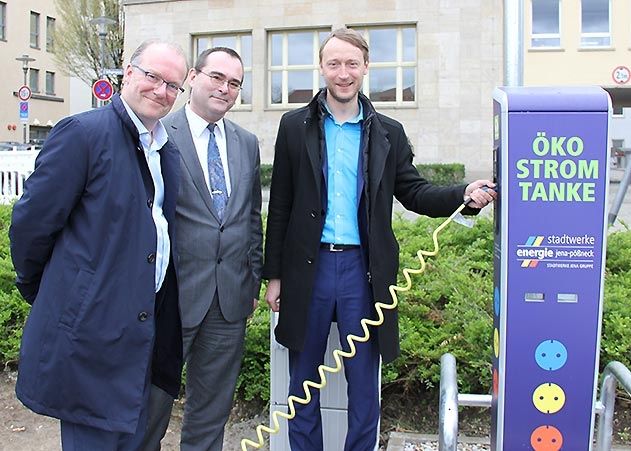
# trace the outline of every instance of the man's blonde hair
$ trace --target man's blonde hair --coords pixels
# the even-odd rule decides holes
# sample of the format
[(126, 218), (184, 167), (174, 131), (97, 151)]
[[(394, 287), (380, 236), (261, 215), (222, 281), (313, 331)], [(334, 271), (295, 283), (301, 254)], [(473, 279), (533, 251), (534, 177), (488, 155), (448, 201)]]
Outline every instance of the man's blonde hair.
[(331, 32), (322, 43), (319, 50), (319, 61), (322, 62), (323, 49), (331, 39), (336, 38), (344, 41), (360, 49), (363, 55), (365, 64), (369, 62), (369, 50), (367, 42), (360, 33), (353, 29), (342, 27)]

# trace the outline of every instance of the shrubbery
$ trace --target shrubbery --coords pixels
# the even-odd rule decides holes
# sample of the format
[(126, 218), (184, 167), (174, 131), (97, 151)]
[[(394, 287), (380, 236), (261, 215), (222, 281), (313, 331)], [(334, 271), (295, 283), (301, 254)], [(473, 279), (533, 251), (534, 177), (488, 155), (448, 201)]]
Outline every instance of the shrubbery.
[[(463, 183), (465, 172), (465, 168), (463, 164), (457, 163), (449, 163), (447, 164), (438, 163), (434, 164), (419, 164), (415, 166), (422, 176), (433, 184), (442, 185), (450, 185)], [(270, 187), (273, 167), (273, 164), (260, 164), (261, 181), (261, 185), (266, 188)]]
[(273, 165), (271, 164), (261, 164), (260, 167), (261, 186), (264, 188), (269, 188), (271, 184), (272, 173), (273, 169)]
[[(413, 288), (399, 297), (402, 357), (383, 367), (383, 386), (398, 387), (400, 391), (423, 388), (436, 392), (440, 375), (439, 360), (443, 353), (452, 352), (458, 360), (459, 391), (469, 393), (489, 393), (491, 360), (493, 246), (492, 223), (488, 218), (478, 218), (474, 227), (470, 229), (452, 223), (439, 236), (440, 251), (438, 256), (428, 258), (425, 274), (413, 276)], [(605, 300), (601, 347), (601, 368), (611, 360), (618, 360), (627, 365), (631, 364), (631, 248), (631, 230), (609, 234), (605, 290)], [(17, 360), (21, 330), (28, 308), (13, 285), (14, 275), (10, 259), (7, 232), (10, 219), (10, 207), (0, 205), (0, 362), (5, 365)], [(249, 320), (243, 368), (238, 381), (238, 396), (245, 401), (269, 401), (269, 310), (264, 300), (262, 291), (259, 307)], [(442, 221), (423, 218), (413, 221), (397, 218), (393, 223), (400, 245), (401, 267), (418, 268), (420, 264), (416, 256), (418, 249), (433, 250), (431, 234)]]
[(465, 166), (460, 163), (436, 163), (432, 164), (418, 164), (416, 167), (420, 175), (432, 183), (438, 185), (449, 185), (460, 184), (464, 182), (465, 170)]
[(4, 366), (17, 362), (23, 325), (30, 307), (22, 298), (14, 285), (15, 275), (10, 255), (8, 232), (11, 216), (11, 206), (0, 205), (0, 363)]
[[(397, 393), (424, 390), (437, 394), (440, 375), (440, 356), (448, 351), (457, 358), (459, 390), (463, 393), (489, 393), (491, 384), (492, 329), (493, 251), (492, 220), (480, 217), (471, 229), (455, 224), (450, 225), (439, 234), (439, 255), (426, 258), (427, 266), (424, 274), (412, 277), (412, 290), (399, 296), (401, 357), (382, 368), (382, 384)], [(609, 234), (600, 364), (601, 370), (609, 361), (616, 360), (631, 366), (631, 239), (631, 230)], [(267, 402), (269, 393), (269, 316), (267, 304), (261, 299), (259, 307), (249, 322), (244, 365), (239, 381), (239, 396), (248, 399), (253, 396)], [(400, 267), (419, 268), (420, 264), (416, 255), (418, 249), (433, 250), (432, 233), (443, 220), (423, 218), (413, 221), (399, 218), (394, 220), (393, 226), (400, 245)], [(404, 286), (404, 279), (400, 274), (399, 285)]]

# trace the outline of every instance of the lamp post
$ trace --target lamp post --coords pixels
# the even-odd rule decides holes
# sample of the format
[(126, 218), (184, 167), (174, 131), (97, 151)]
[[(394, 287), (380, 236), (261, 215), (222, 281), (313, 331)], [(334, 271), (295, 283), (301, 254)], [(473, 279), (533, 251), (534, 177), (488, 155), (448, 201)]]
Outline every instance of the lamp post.
[(97, 27), (99, 39), (100, 57), (100, 71), (99, 75), (101, 79), (105, 76), (104, 72), (105, 66), (105, 41), (107, 34), (107, 27), (116, 23), (116, 21), (108, 17), (100, 16), (90, 20), (90, 24), (98, 26)]
[[(35, 58), (29, 57), (29, 54), (23, 54), (22, 56), (15, 58), (18, 61), (22, 62), (22, 67), (24, 76), (23, 81), (23, 85), (27, 87), (27, 77), (29, 69), (29, 63), (35, 61)], [(27, 125), (28, 127), (27, 121), (23, 121), (23, 143), (27, 145)]]
[[(105, 76), (105, 41), (107, 34), (107, 27), (117, 22), (109, 17), (101, 16), (90, 20), (90, 24), (98, 26), (97, 27), (99, 39), (100, 59), (99, 64), (99, 78), (104, 80)], [(98, 100), (97, 106), (102, 106), (104, 101)]]

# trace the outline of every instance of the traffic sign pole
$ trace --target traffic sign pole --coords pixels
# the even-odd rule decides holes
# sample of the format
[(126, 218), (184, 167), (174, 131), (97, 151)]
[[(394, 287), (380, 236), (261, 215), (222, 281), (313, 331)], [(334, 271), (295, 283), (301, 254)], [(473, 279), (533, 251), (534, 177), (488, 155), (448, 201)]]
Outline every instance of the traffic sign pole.
[(20, 121), (23, 125), (23, 141), (26, 145), (27, 141), (27, 128), (29, 113), (29, 105), (28, 101), (19, 101), (19, 113)]

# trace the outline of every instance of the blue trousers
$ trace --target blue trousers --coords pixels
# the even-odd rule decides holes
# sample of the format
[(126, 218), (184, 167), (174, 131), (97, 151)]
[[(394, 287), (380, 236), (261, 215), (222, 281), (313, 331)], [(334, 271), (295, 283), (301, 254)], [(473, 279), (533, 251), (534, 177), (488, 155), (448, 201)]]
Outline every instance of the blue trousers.
[[(304, 397), (302, 385), (304, 380), (320, 381), (316, 368), (323, 363), (331, 322), (336, 319), (343, 350), (348, 350), (346, 335), (351, 334), (363, 336), (360, 319), (374, 317), (372, 295), (367, 279), (367, 273), (361, 251), (357, 249), (334, 252), (321, 249), (310, 307), (304, 349), (300, 352), (290, 350), (289, 361), (290, 381), (289, 394)], [(348, 384), (348, 430), (344, 447), (344, 451), (374, 451), (377, 442), (379, 413), (380, 408), (378, 379), (379, 365), (379, 353), (374, 328), (370, 328), (371, 338), (367, 343), (356, 343), (357, 353), (355, 357), (344, 360), (345, 373)], [(323, 445), (319, 390), (312, 390), (312, 401), (306, 406), (296, 403), (296, 417), (288, 422), (291, 451), (323, 451)], [(326, 377), (335, 377), (328, 373)]]

